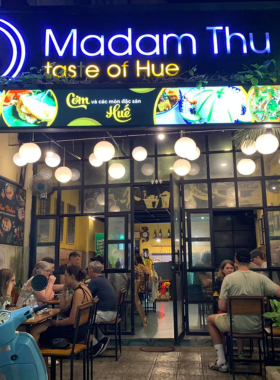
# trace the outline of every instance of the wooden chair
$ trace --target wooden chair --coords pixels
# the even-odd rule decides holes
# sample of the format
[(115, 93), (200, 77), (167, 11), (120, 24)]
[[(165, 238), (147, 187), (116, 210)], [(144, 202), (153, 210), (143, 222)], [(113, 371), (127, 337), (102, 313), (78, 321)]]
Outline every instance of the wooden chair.
[(93, 380), (93, 348), (92, 341), (93, 343), (94, 326), (96, 318), (97, 308), (99, 299), (97, 295), (93, 300), (93, 308), (91, 317), (89, 319), (89, 327), (87, 335), (84, 342), (79, 342), (79, 344), (86, 344), (87, 348), (87, 380), (89, 380), (89, 361), (90, 359), (91, 367), (91, 380)]
[[(83, 304), (78, 307), (76, 320), (74, 326), (75, 330), (74, 335), (73, 342), (67, 350), (61, 349), (41, 348), (41, 354), (45, 357), (51, 357), (51, 380), (56, 380), (56, 359), (60, 360), (60, 379), (62, 380), (63, 370), (63, 360), (71, 360), (70, 375), (70, 380), (74, 380), (74, 359), (83, 351), (83, 380), (86, 380), (86, 351), (88, 351), (89, 343), (90, 332), (92, 331), (92, 319), (93, 317), (94, 303), (91, 301)], [(80, 326), (87, 322), (88, 322), (88, 332), (85, 339), (84, 343), (77, 343), (77, 339)]]
[[(98, 325), (103, 326), (114, 326), (115, 340), (115, 348), (110, 348), (106, 350), (115, 350), (115, 355), (111, 355), (101, 356), (104, 357), (115, 357), (117, 362), (121, 354), (121, 320), (122, 310), (126, 292), (126, 288), (122, 288), (119, 293), (116, 318), (114, 320), (110, 321), (103, 322), (99, 322)], [(119, 354), (118, 351), (118, 344), (119, 346)]]
[[(228, 297), (228, 313), (230, 317), (230, 332), (226, 333), (227, 341), (227, 345), (230, 368), (232, 372), (233, 379), (235, 379), (234, 357), (233, 354), (233, 339), (249, 339), (249, 341), (258, 340), (259, 356), (258, 360), (247, 359), (237, 360), (239, 361), (252, 363), (253, 362), (259, 362), (260, 366), (260, 375), (262, 375), (262, 355), (260, 342), (263, 341), (264, 359), (265, 361), (266, 357), (265, 343), (264, 330), (264, 297), (257, 296), (253, 297), (247, 296), (232, 296)], [(261, 323), (261, 329), (260, 333), (256, 333), (252, 334), (247, 333), (241, 334), (233, 332), (233, 316), (237, 315), (250, 316), (259, 316)]]

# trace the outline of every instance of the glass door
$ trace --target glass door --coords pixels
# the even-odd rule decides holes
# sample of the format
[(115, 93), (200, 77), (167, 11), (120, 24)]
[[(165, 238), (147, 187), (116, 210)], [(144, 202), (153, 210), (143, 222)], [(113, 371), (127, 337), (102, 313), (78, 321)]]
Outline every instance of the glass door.
[(185, 336), (184, 299), (183, 288), (184, 284), (183, 277), (184, 277), (183, 270), (183, 258), (181, 242), (181, 212), (180, 189), (180, 184), (173, 174), (170, 177), (170, 196), (171, 218), (171, 236), (172, 258), (172, 292), (174, 320), (174, 331), (175, 345)]

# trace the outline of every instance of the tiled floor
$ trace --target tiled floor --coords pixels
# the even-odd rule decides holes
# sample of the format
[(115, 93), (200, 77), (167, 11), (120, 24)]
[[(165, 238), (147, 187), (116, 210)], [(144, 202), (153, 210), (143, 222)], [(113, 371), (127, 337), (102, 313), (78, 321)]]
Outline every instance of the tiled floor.
[[(229, 380), (233, 377), (229, 374), (222, 374), (208, 369), (208, 363), (214, 361), (216, 357), (216, 353), (213, 347), (176, 347), (176, 352), (166, 353), (149, 353), (140, 351), (138, 346), (123, 347), (123, 353), (118, 362), (111, 358), (105, 358), (99, 357), (94, 360), (94, 379), (107, 380), (139, 380), (184, 380), (208, 380), (227, 379)], [(76, 361), (74, 367), (75, 372), (74, 376), (75, 380), (82, 380), (82, 361)], [(236, 375), (236, 380), (243, 380), (247, 379), (254, 380), (260, 380), (263, 378), (254, 374), (247, 377), (244, 375)], [(63, 380), (69, 380), (69, 364), (65, 362)]]

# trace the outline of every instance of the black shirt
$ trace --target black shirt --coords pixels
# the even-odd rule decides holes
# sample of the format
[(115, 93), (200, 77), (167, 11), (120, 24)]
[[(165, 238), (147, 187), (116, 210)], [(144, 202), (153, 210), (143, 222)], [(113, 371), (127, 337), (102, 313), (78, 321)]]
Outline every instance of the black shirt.
[(98, 296), (99, 300), (98, 305), (98, 310), (103, 311), (116, 311), (116, 299), (114, 290), (112, 286), (106, 277), (102, 276), (98, 276), (98, 277), (93, 278), (88, 285), (88, 289), (91, 291), (93, 298), (97, 296)]
[(64, 275), (65, 273), (66, 267), (67, 269), (67, 264), (64, 264), (60, 266), (59, 269), (59, 273)]

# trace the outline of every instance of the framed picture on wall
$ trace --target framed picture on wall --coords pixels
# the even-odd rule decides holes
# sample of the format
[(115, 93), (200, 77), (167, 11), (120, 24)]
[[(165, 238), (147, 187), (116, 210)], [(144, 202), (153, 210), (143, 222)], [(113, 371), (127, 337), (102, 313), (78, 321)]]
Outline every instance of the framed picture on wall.
[(258, 221), (258, 226), (260, 241), (260, 245), (264, 245), (264, 237), (263, 222), (262, 218), (261, 217)]
[(279, 230), (280, 226), (279, 225), (279, 214), (275, 214), (277, 215), (274, 215), (274, 228), (275, 230)]
[[(75, 240), (75, 217), (68, 217), (67, 232), (66, 244), (74, 244)], [(76, 207), (72, 205), (68, 204), (67, 210), (68, 214), (72, 214), (76, 213)]]

